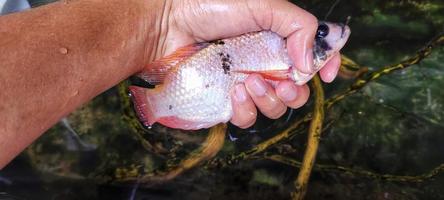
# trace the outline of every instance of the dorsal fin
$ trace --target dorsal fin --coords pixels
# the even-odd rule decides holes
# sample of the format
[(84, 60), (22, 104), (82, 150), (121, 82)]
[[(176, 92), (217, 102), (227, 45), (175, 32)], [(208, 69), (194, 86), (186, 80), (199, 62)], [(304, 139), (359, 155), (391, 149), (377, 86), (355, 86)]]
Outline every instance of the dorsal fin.
[(151, 84), (154, 85), (162, 84), (167, 73), (175, 66), (179, 63), (189, 58), (202, 49), (208, 46), (210, 43), (197, 43), (199, 44), (194, 44), (183, 47), (178, 49), (172, 54), (155, 61), (147, 65), (137, 76), (141, 78)]

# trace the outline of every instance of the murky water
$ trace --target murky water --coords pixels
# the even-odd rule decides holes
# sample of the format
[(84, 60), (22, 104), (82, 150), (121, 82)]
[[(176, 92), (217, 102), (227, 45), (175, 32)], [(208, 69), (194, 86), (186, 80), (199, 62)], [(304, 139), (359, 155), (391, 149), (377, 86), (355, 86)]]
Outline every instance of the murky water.
[[(175, 180), (158, 185), (148, 185), (133, 183), (117, 184), (113, 181), (164, 169), (176, 163), (201, 144), (207, 132), (203, 131), (188, 133), (157, 126), (142, 132), (122, 117), (126, 111), (116, 87), (99, 96), (54, 127), (0, 172), (0, 199), (288, 199), (293, 189), (293, 182), (298, 172), (298, 168), (265, 159), (267, 155), (281, 155), (301, 161), (306, 141), (306, 127), (301, 127), (294, 137), (268, 149), (266, 154), (258, 154), (254, 158), (223, 167), (205, 168), (199, 167), (180, 176)], [(441, 88), (444, 82), (444, 47), (433, 48), (431, 55), (418, 64), (375, 80), (356, 93), (338, 102), (327, 113), (317, 163), (323, 165), (332, 165), (334, 169), (345, 167), (360, 171), (365, 170), (377, 174), (408, 175), (415, 176), (427, 173), (444, 162), (444, 92)], [(328, 17), (328, 21), (345, 21), (347, 16), (351, 16), (352, 35), (343, 53), (362, 66), (366, 66), (372, 71), (400, 61), (412, 55), (435, 36), (444, 30), (444, 1), (346, 1), (339, 1)], [(323, 168), (314, 170), (309, 186), (307, 199), (444, 199), (444, 172), (419, 183), (386, 180), (366, 176), (354, 171), (334, 171)], [(229, 126), (231, 140), (227, 137), (224, 147), (217, 156), (221, 158), (247, 150), (278, 133), (302, 117), (313, 108), (311, 101), (304, 108), (290, 112), (278, 120), (269, 120), (261, 116), (259, 122), (252, 129), (242, 130)], [(315, 14), (323, 20), (335, 1), (310, 1), (297, 1), (299, 5)], [(327, 98), (346, 90), (354, 79), (339, 79), (325, 86)], [(32, 1), (33, 6), (39, 5), (44, 1)]]

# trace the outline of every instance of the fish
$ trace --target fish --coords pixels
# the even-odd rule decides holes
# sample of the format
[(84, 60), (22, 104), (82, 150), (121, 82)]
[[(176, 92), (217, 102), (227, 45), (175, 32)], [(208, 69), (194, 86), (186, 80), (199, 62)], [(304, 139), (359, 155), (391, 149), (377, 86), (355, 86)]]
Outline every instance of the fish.
[(265, 80), (273, 84), (281, 80), (291, 80), (298, 85), (303, 85), (313, 77), (345, 44), (352, 30), (345, 24), (326, 22), (319, 22), (318, 29), (315, 37), (313, 49), (313, 73), (306, 74), (298, 70), (293, 64), (287, 52), (286, 39), (271, 31), (262, 31), (249, 33), (234, 37), (208, 42), (194, 44), (180, 48), (170, 55), (148, 64), (137, 76), (156, 87), (150, 89), (137, 86), (130, 86), (129, 89), (135, 111), (142, 124), (147, 127), (151, 127), (155, 122), (171, 128), (187, 130), (196, 130), (211, 127), (219, 123), (225, 123), (229, 121), (233, 114), (231, 99), (231, 92), (235, 85), (244, 81), (249, 74), (256, 73), (261, 74)]

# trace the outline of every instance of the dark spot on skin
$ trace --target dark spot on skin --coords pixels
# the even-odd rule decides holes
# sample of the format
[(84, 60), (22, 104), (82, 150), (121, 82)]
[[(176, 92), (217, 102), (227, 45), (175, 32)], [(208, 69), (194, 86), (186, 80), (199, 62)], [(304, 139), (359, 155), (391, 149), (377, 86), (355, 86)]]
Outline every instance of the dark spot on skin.
[(209, 84), (207, 84), (206, 83), (205, 88), (209, 88)]
[(169, 110), (172, 110), (173, 106), (171, 105), (168, 106)]
[(218, 54), (221, 58), (222, 63), (222, 67), (224, 71), (224, 74), (229, 74), (230, 70), (230, 69), (232, 62), (230, 58), (230, 55), (227, 53), (222, 53), (222, 52)]

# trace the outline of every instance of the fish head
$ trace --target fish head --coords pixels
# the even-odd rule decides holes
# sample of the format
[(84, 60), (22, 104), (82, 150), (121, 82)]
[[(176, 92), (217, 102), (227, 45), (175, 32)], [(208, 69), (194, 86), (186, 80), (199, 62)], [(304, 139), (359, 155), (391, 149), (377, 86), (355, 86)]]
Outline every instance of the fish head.
[(319, 22), (318, 29), (315, 38), (314, 48), (313, 52), (314, 62), (314, 71), (318, 70), (334, 55), (340, 51), (347, 41), (351, 33), (350, 28), (346, 25), (342, 23)]
[(321, 69), (331, 58), (341, 50), (347, 41), (351, 33), (350, 27), (345, 24), (341, 23), (336, 23), (326, 22), (320, 21), (318, 27), (313, 46), (313, 60), (314, 58), (312, 73), (310, 74), (306, 74), (301, 72), (295, 68), (293, 68), (293, 78), (296, 84), (300, 85), (304, 84), (313, 77), (315, 73)]

